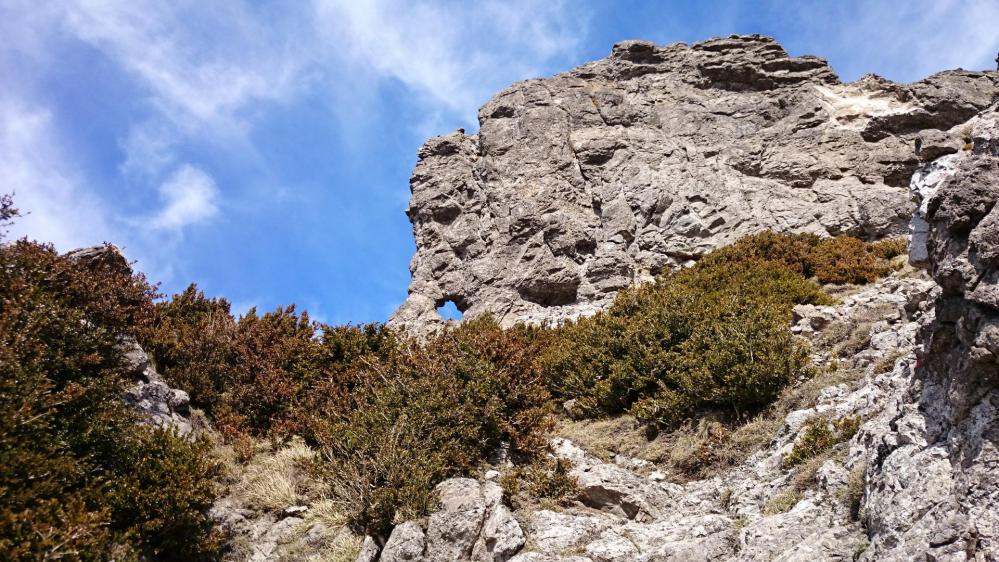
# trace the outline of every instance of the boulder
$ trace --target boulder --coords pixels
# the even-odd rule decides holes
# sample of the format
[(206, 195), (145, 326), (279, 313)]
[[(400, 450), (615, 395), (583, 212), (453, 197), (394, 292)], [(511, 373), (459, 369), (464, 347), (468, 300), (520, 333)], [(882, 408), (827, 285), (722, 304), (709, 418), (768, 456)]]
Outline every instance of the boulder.
[(426, 544), (424, 533), (418, 522), (410, 521), (400, 524), (394, 528), (381, 553), (379, 560), (383, 562), (405, 562), (422, 561)]

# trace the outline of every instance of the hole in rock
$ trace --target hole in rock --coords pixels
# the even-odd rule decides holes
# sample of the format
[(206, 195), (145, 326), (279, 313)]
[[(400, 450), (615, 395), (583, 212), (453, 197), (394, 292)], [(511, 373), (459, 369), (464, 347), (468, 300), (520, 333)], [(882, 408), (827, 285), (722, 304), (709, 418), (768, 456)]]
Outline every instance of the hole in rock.
[(454, 301), (450, 300), (447, 300), (437, 307), (437, 312), (446, 320), (461, 320), (463, 314)]

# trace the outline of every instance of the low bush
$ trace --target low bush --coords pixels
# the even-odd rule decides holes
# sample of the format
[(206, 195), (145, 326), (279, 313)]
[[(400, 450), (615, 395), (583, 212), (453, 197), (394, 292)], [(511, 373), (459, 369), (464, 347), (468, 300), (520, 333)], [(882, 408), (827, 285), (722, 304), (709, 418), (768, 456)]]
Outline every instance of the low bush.
[(154, 325), (150, 337), (143, 342), (144, 348), (152, 357), (158, 372), (173, 386), (187, 391), (193, 404), (213, 416), (222, 399), (222, 392), (238, 378), (237, 372), (243, 365), (236, 320), (231, 315), (229, 302), (222, 298), (210, 299), (193, 284), (170, 300), (157, 303)]
[(673, 428), (703, 410), (728, 411), (730, 419), (741, 420), (771, 403), (785, 386), (810, 374), (807, 349), (788, 332), (791, 310), (795, 304), (831, 304), (835, 301), (816, 283), (867, 283), (894, 269), (886, 260), (905, 250), (903, 240), (870, 244), (849, 236), (824, 239), (814, 235), (762, 232), (710, 253), (690, 268), (663, 275), (654, 283), (621, 291), (608, 311), (562, 326), (541, 362), (554, 397), (571, 401), (574, 415), (589, 417), (627, 413), (661, 428)]
[(871, 244), (871, 249), (878, 258), (886, 260), (890, 260), (908, 253), (908, 241), (904, 238), (895, 238), (891, 239), (885, 239)]
[(848, 235), (826, 238), (810, 234), (779, 234), (768, 230), (743, 238), (702, 258), (704, 265), (736, 261), (757, 260), (781, 264), (791, 271), (825, 284), (867, 284), (897, 269), (890, 260), (907, 252), (907, 242), (904, 238), (890, 239), (869, 243)]
[(241, 435), (287, 437), (305, 431), (303, 411), (314, 387), (321, 383), (350, 384), (340, 376), (359, 357), (385, 355), (395, 344), (395, 336), (382, 325), (322, 327), (309, 319), (307, 313), (298, 314), (293, 305), (260, 315), (253, 308), (238, 320), (232, 316), (229, 302), (221, 298), (208, 298), (193, 283), (185, 291), (157, 304), (151, 335), (143, 341), (158, 370), (169, 383), (188, 392), (194, 405), (205, 410), (218, 428), (237, 441)]
[(232, 371), (234, 378), (227, 383), (222, 404), (215, 412), (216, 425), (230, 434), (247, 433), (256, 436), (272, 435), (283, 438), (301, 432), (305, 398), (310, 388), (320, 380), (323, 374), (320, 346), (316, 338), (318, 326), (311, 321), (307, 313), (298, 314), (293, 305), (286, 308), (280, 307), (273, 312), (258, 315), (253, 308), (241, 318), (237, 325), (237, 338), (240, 364)]
[(807, 420), (802, 435), (797, 439), (792, 450), (783, 460), (783, 466), (788, 467), (793, 467), (819, 456), (838, 444), (849, 440), (859, 429), (862, 420), (860, 416), (845, 417), (831, 421), (820, 416)]
[(547, 379), (556, 397), (576, 400), (575, 409), (591, 416), (629, 412), (643, 421), (671, 428), (701, 409), (722, 409), (738, 418), (771, 402), (784, 386), (807, 374), (808, 352), (787, 329), (793, 304), (831, 302), (818, 286), (777, 263), (753, 257), (739, 260), (726, 250), (727, 258), (710, 255), (705, 262), (660, 278), (657, 282), (621, 292), (609, 311), (562, 327), (542, 361)]
[(513, 454), (534, 454), (543, 449), (547, 430), (551, 427), (549, 399), (535, 361), (545, 336), (541, 330), (522, 327), (502, 330), (494, 320), (486, 316), (447, 330), (425, 342), (403, 341), (384, 360), (373, 356), (353, 364), (351, 390), (336, 385), (318, 393), (311, 428), (326, 455), (325, 469), (331, 492), (354, 523), (372, 535), (385, 537), (393, 523), (423, 515), (433, 504), (433, 487), (447, 477), (471, 472), (500, 446), (508, 446)]
[(10, 560), (94, 560), (143, 558), (192, 560), (210, 557), (216, 552), (205, 513), (214, 498), (214, 464), (204, 458), (203, 444), (192, 444), (168, 432), (140, 425), (120, 397), (130, 381), (120, 347), (123, 338), (147, 335), (152, 318), (154, 290), (141, 275), (133, 275), (126, 261), (112, 248), (72, 258), (60, 255), (50, 246), (20, 240), (0, 247), (0, 551)]
[[(811, 254), (815, 277), (820, 283), (845, 284), (864, 284), (872, 282), (894, 270), (893, 266), (882, 259), (873, 245), (849, 236), (840, 236), (822, 241), (816, 245)], [(888, 248), (883, 248), (880, 253), (888, 255)]]
[(539, 456), (532, 463), (516, 467), (505, 473), (500, 481), (506, 500), (516, 509), (533, 505), (539, 502), (544, 508), (568, 506), (580, 497), (580, 489), (577, 479), (570, 474), (572, 466), (570, 460)]

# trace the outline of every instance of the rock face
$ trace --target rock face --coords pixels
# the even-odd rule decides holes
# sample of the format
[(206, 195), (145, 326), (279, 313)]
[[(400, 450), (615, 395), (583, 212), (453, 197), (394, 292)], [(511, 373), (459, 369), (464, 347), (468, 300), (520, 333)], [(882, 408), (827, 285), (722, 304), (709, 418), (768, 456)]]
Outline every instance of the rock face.
[(664, 270), (681, 266), (714, 248), (763, 228), (834, 235), (847, 232), (868, 238), (904, 233), (915, 206), (908, 191), (910, 177), (921, 163), (961, 149), (961, 140), (948, 131), (990, 105), (999, 91), (999, 72), (948, 71), (909, 85), (898, 85), (872, 75), (843, 85), (822, 58), (789, 56), (777, 42), (763, 36), (738, 36), (689, 45), (630, 41), (616, 45), (609, 57), (547, 79), (522, 81), (499, 93), (479, 111), (479, 134), (454, 133), (426, 141), (411, 179), (412, 198), (408, 212), (417, 239), (409, 297), (391, 318), (392, 326), (420, 332), (442, 323), (436, 308), (451, 300), (468, 318), (490, 311), (504, 322), (558, 320), (595, 312), (608, 304), (617, 291)]
[(935, 302), (935, 320), (923, 327), (920, 365), (915, 371), (915, 383), (907, 391), (889, 421), (891, 430), (872, 433), (868, 510), (864, 521), (874, 537), (864, 559), (985, 560), (999, 559), (999, 331), (999, 106), (994, 106), (960, 128), (967, 146), (959, 152), (941, 157), (913, 179), (914, 191), (926, 197), (922, 202), (926, 246), (913, 251), (928, 262), (930, 272), (942, 290)]

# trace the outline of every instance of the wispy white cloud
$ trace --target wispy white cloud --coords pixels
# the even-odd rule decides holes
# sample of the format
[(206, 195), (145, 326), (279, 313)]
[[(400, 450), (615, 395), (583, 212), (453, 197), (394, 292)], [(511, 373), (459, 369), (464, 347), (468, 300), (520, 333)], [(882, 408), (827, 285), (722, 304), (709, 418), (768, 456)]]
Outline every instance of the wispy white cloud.
[(159, 188), (160, 195), (164, 204), (162, 209), (149, 221), (149, 225), (155, 229), (172, 231), (178, 233), (186, 226), (205, 221), (215, 216), (218, 212), (219, 191), (213, 178), (202, 170), (190, 165), (184, 165), (174, 172)]
[(141, 81), (149, 91), (152, 103), (179, 126), (197, 131), (209, 125), (216, 132), (234, 132), (246, 126), (241, 113), (249, 103), (284, 100), (294, 93), (303, 60), (292, 50), (283, 47), (281, 38), (274, 35), (273, 21), (265, 14), (257, 14), (239, 2), (208, 3), (191, 1), (146, 3), (123, 0), (77, 0), (68, 4), (65, 14), (65, 26), (77, 38), (94, 46)]
[(475, 124), (475, 111), (493, 93), (513, 80), (536, 76), (555, 58), (568, 57), (580, 46), (586, 23), (586, 10), (562, 1), (538, 1), (458, 3), (405, 2), (397, 0), (358, 2), (347, 0), (314, 0), (314, 6), (320, 35), (329, 37), (327, 45), (337, 50), (337, 55), (384, 78), (400, 82), (422, 99), (430, 109), (455, 114), (467, 124)]
[(28, 106), (18, 99), (0, 99), (0, 188), (6, 193), (14, 192), (16, 206), (28, 213), (16, 221), (9, 234), (13, 237), (24, 236), (53, 244), (61, 250), (114, 240), (116, 233), (108, 213), (99, 196), (84, 186), (85, 182), (73, 171), (75, 167), (62, 145), (50, 111), (42, 107)]
[(119, 143), (125, 155), (125, 160), (118, 166), (121, 173), (128, 176), (153, 177), (173, 162), (176, 157), (174, 150), (179, 141), (176, 131), (169, 125), (159, 120), (149, 120), (131, 125), (126, 135)]

